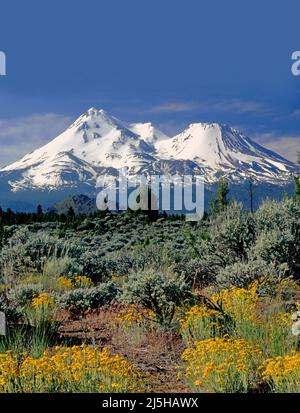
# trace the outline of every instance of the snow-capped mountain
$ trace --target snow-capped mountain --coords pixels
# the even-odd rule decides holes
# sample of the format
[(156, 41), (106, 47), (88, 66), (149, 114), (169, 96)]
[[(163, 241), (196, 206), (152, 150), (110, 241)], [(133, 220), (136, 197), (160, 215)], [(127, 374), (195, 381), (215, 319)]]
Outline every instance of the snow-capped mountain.
[(251, 176), (254, 180), (266, 182), (283, 181), (290, 178), (291, 174), (299, 170), (298, 166), (256, 143), (239, 131), (229, 126), (215, 123), (195, 123), (190, 126), (171, 140), (164, 140), (157, 143), (157, 148), (160, 158), (168, 159), (187, 160), (192, 160), (203, 169), (205, 176), (206, 182), (214, 182), (219, 176), (220, 172), (229, 179), (234, 181), (247, 179)]
[(150, 123), (142, 123), (128, 124), (108, 115), (105, 111), (92, 108), (83, 114), (66, 130), (46, 145), (26, 155), (20, 160), (0, 170), (0, 205), (18, 208), (34, 208), (38, 202), (48, 206), (66, 196), (82, 194), (96, 196), (96, 178), (104, 174), (116, 176), (120, 168), (126, 167), (129, 175), (154, 173), (159, 174), (203, 174), (208, 187), (215, 184), (223, 175), (231, 182), (240, 185), (250, 179), (257, 183), (283, 187), (289, 184), (293, 174), (299, 174), (299, 166), (262, 147), (235, 129), (215, 123), (195, 123), (173, 138), (166, 135)]
[[(31, 176), (33, 180), (39, 172), (43, 170), (42, 174), (48, 172), (54, 162), (59, 167), (56, 162), (56, 157), (63, 154), (77, 158), (93, 167), (101, 166), (118, 168), (126, 166), (130, 168), (152, 160), (153, 146), (149, 144), (136, 133), (119, 120), (113, 117), (109, 117), (103, 110), (98, 110), (91, 108), (77, 119), (69, 128), (49, 143), (22, 158), (21, 160), (2, 169), (1, 172), (15, 170), (26, 169), (26, 176)], [(47, 180), (39, 183), (42, 184), (57, 186), (57, 180), (49, 181), (49, 175), (47, 174)], [(41, 168), (42, 163), (45, 167)]]

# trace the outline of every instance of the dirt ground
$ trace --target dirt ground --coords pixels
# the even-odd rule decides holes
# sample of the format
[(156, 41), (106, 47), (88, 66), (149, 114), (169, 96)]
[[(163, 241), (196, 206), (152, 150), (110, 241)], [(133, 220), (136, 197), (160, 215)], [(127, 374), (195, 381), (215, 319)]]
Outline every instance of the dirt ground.
[(89, 314), (78, 320), (73, 320), (69, 318), (67, 314), (62, 314), (61, 317), (63, 321), (60, 329), (61, 338), (70, 340), (76, 344), (86, 343), (98, 346), (99, 348), (106, 347), (110, 349), (111, 353), (121, 355), (128, 359), (138, 370), (142, 374), (144, 385), (142, 391), (146, 392), (163, 393), (189, 392), (189, 390), (185, 385), (177, 380), (178, 366), (180, 363), (180, 356), (184, 350), (184, 345), (178, 333), (171, 331), (150, 332), (146, 334), (141, 341), (132, 343), (132, 339), (125, 334), (121, 329), (115, 329), (110, 321), (111, 312), (103, 310), (101, 312)]

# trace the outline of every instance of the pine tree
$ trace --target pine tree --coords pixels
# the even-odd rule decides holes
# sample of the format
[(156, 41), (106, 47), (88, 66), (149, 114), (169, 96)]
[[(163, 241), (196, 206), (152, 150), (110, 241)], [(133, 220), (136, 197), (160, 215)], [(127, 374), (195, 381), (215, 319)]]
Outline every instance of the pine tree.
[(222, 178), (219, 182), (218, 184), (217, 193), (216, 199), (211, 202), (211, 208), (212, 212), (216, 214), (224, 210), (228, 206), (229, 202), (228, 196), (229, 190), (229, 185), (226, 179)]
[(300, 181), (299, 177), (295, 176), (294, 177), (294, 195), (297, 203), (300, 205)]
[(37, 216), (37, 220), (40, 221), (42, 220), (43, 216), (43, 210), (41, 205), (38, 205), (36, 214)]
[(75, 212), (72, 206), (68, 209), (67, 216), (67, 218), (72, 220), (75, 216)]

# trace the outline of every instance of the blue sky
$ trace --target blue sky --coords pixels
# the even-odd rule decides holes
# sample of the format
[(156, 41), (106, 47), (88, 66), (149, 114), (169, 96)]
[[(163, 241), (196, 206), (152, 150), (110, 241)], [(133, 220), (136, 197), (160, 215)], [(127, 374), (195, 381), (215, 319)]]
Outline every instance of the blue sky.
[(300, 49), (299, 25), (300, 1), (267, 1), (209, 0), (95, 0), (75, 1), (1, 0), (0, 17), (0, 49), (7, 55), (7, 76), (0, 79), (0, 166), (9, 163), (52, 138), (90, 106), (102, 108), (121, 119), (131, 121), (152, 121), (165, 131), (173, 135), (193, 121), (217, 121), (237, 126), (256, 140), (292, 159), (300, 147), (300, 78), (291, 75), (291, 53)]

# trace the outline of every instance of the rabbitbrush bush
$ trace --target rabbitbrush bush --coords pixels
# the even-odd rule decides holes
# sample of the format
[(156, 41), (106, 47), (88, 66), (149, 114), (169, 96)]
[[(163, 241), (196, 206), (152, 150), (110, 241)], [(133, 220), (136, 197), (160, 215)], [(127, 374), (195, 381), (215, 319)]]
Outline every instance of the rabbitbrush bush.
[[(182, 356), (184, 367), (182, 378), (187, 382), (193, 391), (202, 392), (247, 392), (252, 391), (262, 384), (271, 391), (278, 392), (299, 392), (300, 387), (299, 374), (300, 370), (299, 347), (299, 338), (293, 334), (293, 313), (299, 304), (289, 307), (283, 297), (287, 292), (295, 301), (299, 296), (299, 287), (288, 280), (277, 281), (277, 287), (273, 286), (270, 297), (260, 279), (247, 288), (232, 287), (211, 295), (209, 300), (188, 310), (181, 321), (181, 333), (188, 346)], [(228, 324), (228, 329), (224, 328), (224, 322)], [(223, 314), (229, 315), (227, 319)], [(260, 295), (263, 290), (265, 295)]]
[[(262, 286), (257, 282), (253, 283), (247, 288), (242, 288), (232, 287), (228, 289), (224, 289), (219, 292), (212, 295), (208, 304), (203, 304), (192, 307), (181, 320), (181, 332), (185, 340), (190, 343), (205, 338), (212, 338), (220, 336), (229, 336), (245, 339), (254, 345), (258, 345), (264, 353), (266, 357), (282, 355), (296, 348), (298, 339), (292, 333), (292, 321), (291, 316), (292, 308), (288, 310), (280, 295), (286, 281), (282, 280), (277, 286), (277, 292), (274, 297), (261, 296)], [(296, 290), (293, 295), (296, 299), (298, 293)]]
[(268, 382), (272, 390), (277, 393), (300, 393), (300, 352), (295, 352), (288, 355), (275, 357), (266, 359), (260, 368), (261, 373), (264, 380)]
[(99, 350), (83, 345), (82, 346), (66, 347), (58, 346), (45, 351), (40, 357), (36, 358), (29, 356), (25, 353), (16, 356), (9, 353), (4, 354), (0, 354), (0, 392), (3, 393), (59, 393), (78, 392), (82, 393), (87, 392), (108, 393), (129, 392), (134, 390), (139, 380), (139, 376), (132, 365), (124, 358), (119, 355), (110, 355), (108, 349)]
[(257, 376), (257, 369), (260, 364), (262, 354), (260, 349), (252, 345), (244, 339), (222, 338), (215, 338), (195, 342), (192, 347), (185, 350), (182, 357), (186, 367), (183, 376), (184, 380), (188, 382), (192, 390), (196, 392), (242, 393), (247, 392), (252, 388)]

